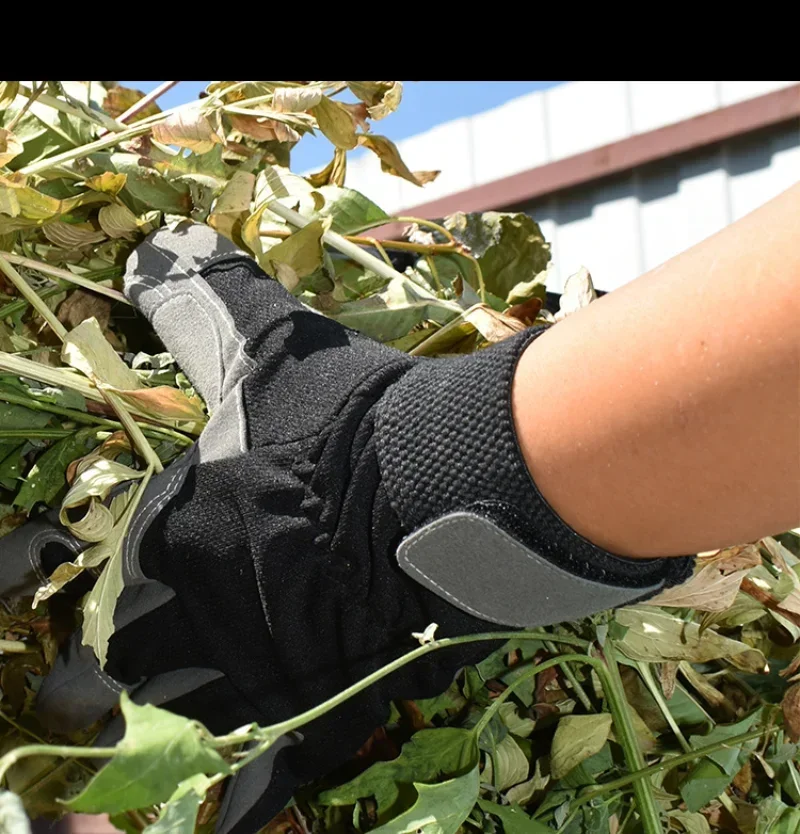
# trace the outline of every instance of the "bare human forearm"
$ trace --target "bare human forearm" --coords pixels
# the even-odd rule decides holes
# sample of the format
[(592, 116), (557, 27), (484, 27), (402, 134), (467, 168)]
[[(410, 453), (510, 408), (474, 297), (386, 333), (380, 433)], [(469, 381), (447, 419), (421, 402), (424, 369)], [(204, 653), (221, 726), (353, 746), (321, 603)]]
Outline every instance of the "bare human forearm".
[(523, 455), (541, 492), (563, 519), (592, 542), (622, 556), (655, 557), (694, 553), (758, 539), (800, 525), (800, 183), (757, 210), (679, 256), (564, 320), (531, 344), (519, 362), (512, 392), (513, 412)]

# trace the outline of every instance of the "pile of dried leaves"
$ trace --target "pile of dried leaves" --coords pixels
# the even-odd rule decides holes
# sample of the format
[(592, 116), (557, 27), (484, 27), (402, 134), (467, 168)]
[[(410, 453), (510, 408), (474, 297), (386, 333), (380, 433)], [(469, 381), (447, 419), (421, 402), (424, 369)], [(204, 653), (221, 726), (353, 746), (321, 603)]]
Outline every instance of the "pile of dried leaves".
[[(168, 354), (120, 294), (121, 267), (147, 231), (188, 218), (207, 223), (248, 250), (294, 295), (324, 314), (417, 356), (475, 351), (536, 322), (553, 324), (595, 297), (585, 269), (570, 279), (556, 316), (542, 309), (550, 252), (535, 221), (523, 214), (452, 215), (439, 223), (411, 222), (402, 241), (375, 241), (368, 231), (395, 219), (345, 184), (347, 151), (362, 146), (379, 157), (383, 171), (422, 185), (437, 173), (409, 171), (393, 144), (370, 128), (400, 104), (401, 83), (389, 82), (213, 82), (199, 101), (163, 114), (150, 98), (108, 82), (0, 82), (0, 537), (49, 507), (90, 547), (47, 579), (35, 596), (0, 609), (0, 781), (0, 829), (26, 830), (18, 796), (29, 816), (63, 813), (59, 799), (72, 797), (70, 809), (108, 813), (123, 831), (188, 832), (211, 829), (223, 780), (289, 729), (314, 716), (216, 739), (178, 716), (123, 700), (126, 740), (98, 778), (86, 750), (96, 728), (65, 739), (46, 735), (31, 712), (36, 691), (66, 636), (82, 620), (84, 639), (104, 660), (120, 584), (120, 545), (145, 482), (195, 440), (206, 422), (206, 408)], [(800, 647), (800, 541), (797, 531), (703, 557), (693, 580), (650, 603), (545, 630), (508, 634), (509, 642), (431, 701), (394, 703), (391, 720), (349, 766), (301, 792), (271, 830), (452, 834), (460, 830), (512, 834), (664, 831), (780, 834), (800, 829), (798, 751), (800, 728)], [(333, 143), (331, 164), (305, 179), (289, 171), (289, 151), (304, 134), (319, 131)], [(181, 756), (162, 757), (162, 745), (178, 734), (186, 740)], [(449, 643), (424, 637), (415, 657)], [(77, 746), (71, 755), (30, 745), (39, 743)], [(235, 752), (246, 741), (257, 743), (244, 758)], [(108, 499), (122, 482), (132, 486)]]

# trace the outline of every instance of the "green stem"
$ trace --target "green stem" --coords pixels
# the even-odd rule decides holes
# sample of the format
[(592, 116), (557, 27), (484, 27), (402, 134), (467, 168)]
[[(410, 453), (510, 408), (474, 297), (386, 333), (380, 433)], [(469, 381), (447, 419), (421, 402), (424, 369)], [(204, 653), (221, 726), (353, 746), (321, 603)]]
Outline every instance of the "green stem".
[(83, 376), (65, 369), (47, 366), (0, 350), (0, 370), (18, 376), (32, 379), (45, 384), (60, 387), (66, 387), (79, 392), (84, 398), (100, 403), (105, 402), (99, 391)]
[(679, 755), (656, 764), (641, 769), (591, 789), (573, 801), (572, 810), (589, 802), (593, 799), (608, 792), (627, 787), (637, 780), (649, 779), (653, 776), (691, 762), (721, 750), (734, 747), (754, 739), (764, 738), (778, 731), (781, 727), (775, 726), (766, 729), (750, 731), (704, 747), (697, 748), (687, 753)]
[(35, 309), (49, 325), (59, 338), (64, 341), (67, 335), (67, 330), (32, 287), (20, 274), (4, 256), (4, 253), (0, 252), (0, 268), (12, 282), (19, 292)]
[[(411, 281), (407, 276), (400, 273), (391, 266), (335, 232), (327, 231), (322, 235), (322, 240), (348, 257), (387, 280), (396, 280), (413, 287), (415, 293), (419, 293), (419, 287)], [(295, 211), (286, 207), (277, 201), (272, 201), (267, 204), (267, 209), (298, 228), (303, 228), (312, 222)], [(430, 303), (453, 312), (456, 316), (462, 313), (461, 307), (457, 303), (441, 300), (431, 296)]]
[(27, 757), (41, 755), (57, 756), (67, 758), (111, 758), (117, 753), (117, 748), (88, 748), (63, 745), (34, 744), (21, 746), (4, 755), (0, 760), (0, 784), (2, 784), (9, 769), (20, 760)]
[[(82, 278), (89, 281), (94, 285), (107, 279), (116, 277), (122, 274), (122, 269), (118, 266), (92, 272), (86, 273)], [(0, 319), (14, 315), (28, 306), (29, 302), (25, 298), (21, 298), (9, 303), (0, 308)], [(69, 288), (67, 281), (57, 281), (55, 286), (45, 287), (38, 294), (42, 300), (49, 298)]]
[(130, 305), (131, 303), (121, 292), (98, 284), (97, 282), (83, 276), (75, 274), (67, 270), (35, 260), (4, 251), (0, 251), (0, 256), (10, 262), (36, 271), (48, 277), (56, 277), (67, 283), (79, 286), (90, 291), (106, 296), (114, 300)]
[[(629, 713), (630, 708), (626, 698), (614, 653), (615, 649), (611, 642), (604, 656), (608, 675), (609, 686), (604, 688), (612, 714), (619, 714), (624, 717), (619, 723), (615, 722), (618, 740), (624, 750), (628, 766), (640, 771), (646, 764)], [(651, 782), (647, 779), (638, 779), (632, 784), (643, 828), (646, 834), (656, 834), (662, 830), (658, 808), (653, 794)]]
[(73, 430), (63, 429), (11, 429), (13, 430), (0, 429), (0, 439), (59, 439), (70, 436), (75, 433)]
[(114, 410), (128, 434), (132, 442), (140, 452), (146, 463), (157, 473), (163, 472), (163, 465), (139, 426), (120, 397), (111, 391), (102, 391), (109, 404)]
[(19, 112), (13, 118), (6, 128), (9, 132), (13, 132), (14, 129), (28, 110), (32, 105), (36, 99), (42, 96), (44, 89), (44, 81), (40, 85), (32, 90), (23, 85), (19, 85), (19, 92), (27, 96), (27, 100), (22, 106)]
[(65, 114), (96, 125), (104, 126), (108, 129), (117, 132), (123, 129), (120, 125), (115, 122), (112, 118), (102, 111), (92, 111), (94, 118), (81, 109), (48, 94), (43, 92), (44, 86), (33, 91), (21, 84), (19, 88), (20, 93), (34, 99), (38, 98), (39, 102)]
[(667, 704), (660, 686), (656, 681), (648, 663), (636, 662), (636, 666), (644, 682), (678, 741), (684, 752), (689, 752), (692, 748), (680, 729)]
[[(576, 676), (569, 663), (563, 663), (562, 670), (565, 676), (570, 683), (578, 699), (586, 710), (591, 713), (595, 711), (594, 707), (588, 695)], [(552, 641), (545, 641), (545, 646), (550, 653), (556, 654), (558, 650)]]

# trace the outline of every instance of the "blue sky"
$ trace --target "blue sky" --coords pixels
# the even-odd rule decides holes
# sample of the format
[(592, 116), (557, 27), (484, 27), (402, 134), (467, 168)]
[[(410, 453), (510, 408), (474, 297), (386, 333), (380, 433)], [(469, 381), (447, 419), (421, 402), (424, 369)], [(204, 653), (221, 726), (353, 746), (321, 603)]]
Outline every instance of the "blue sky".
[[(395, 141), (418, 134), (446, 121), (476, 114), (500, 105), (513, 98), (562, 83), (558, 81), (405, 81), (404, 85), (403, 100), (399, 109), (380, 123), (380, 132)], [(292, 169), (302, 171), (324, 166), (330, 160), (331, 146), (327, 139), (305, 136), (292, 153)], [(183, 81), (158, 100), (162, 107), (166, 108), (194, 100), (209, 81)], [(163, 82), (157, 81), (120, 81), (122, 85), (148, 92)]]

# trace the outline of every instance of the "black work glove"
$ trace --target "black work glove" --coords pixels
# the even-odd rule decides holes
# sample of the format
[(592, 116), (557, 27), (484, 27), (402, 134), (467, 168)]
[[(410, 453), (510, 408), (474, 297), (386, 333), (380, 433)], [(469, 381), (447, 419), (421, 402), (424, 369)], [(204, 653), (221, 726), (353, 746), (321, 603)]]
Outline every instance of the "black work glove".
[[(104, 672), (77, 635), (43, 685), (38, 703), (43, 719), (60, 731), (90, 724), (117, 703), (122, 687), (138, 702), (152, 702), (201, 721), (217, 735), (253, 721), (268, 726), (318, 704), (416, 645), (411, 635), (436, 622), (443, 637), (492, 629), (491, 622), (521, 627), (563, 621), (644, 598), (688, 576), (692, 560), (628, 561), (599, 550), (562, 523), (537, 492), (519, 450), (511, 418), (510, 387), (518, 355), (540, 331), (530, 330), (472, 356), (417, 361), (307, 309), (229, 242), (205, 226), (184, 224), (174, 232), (157, 231), (130, 257), (125, 288), (208, 404), (213, 417), (193, 450), (149, 483), (125, 544), (124, 583)], [(217, 830), (247, 834), (260, 828), (288, 801), (293, 790), (347, 760), (387, 716), (390, 699), (433, 696), (447, 687), (457, 669), (486, 655), (492, 646), (478, 643), (432, 653), (392, 675), (311, 724), (241, 772), (227, 790)], [(27, 592), (81, 545), (55, 526), (47, 514), (1, 541), (4, 594)], [(121, 727), (112, 723), (97, 743), (113, 742)]]

